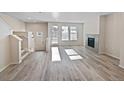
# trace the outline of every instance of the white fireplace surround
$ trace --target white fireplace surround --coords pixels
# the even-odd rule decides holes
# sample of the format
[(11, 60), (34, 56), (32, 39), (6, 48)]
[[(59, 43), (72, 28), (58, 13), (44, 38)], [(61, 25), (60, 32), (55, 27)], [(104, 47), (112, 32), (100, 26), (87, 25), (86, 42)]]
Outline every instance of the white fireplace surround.
[[(99, 46), (99, 34), (87, 34), (86, 37), (86, 42), (85, 47), (93, 51), (98, 53), (99, 48), (98, 50)], [(94, 48), (89, 46), (88, 45), (88, 38), (94, 38), (95, 39), (95, 43)]]

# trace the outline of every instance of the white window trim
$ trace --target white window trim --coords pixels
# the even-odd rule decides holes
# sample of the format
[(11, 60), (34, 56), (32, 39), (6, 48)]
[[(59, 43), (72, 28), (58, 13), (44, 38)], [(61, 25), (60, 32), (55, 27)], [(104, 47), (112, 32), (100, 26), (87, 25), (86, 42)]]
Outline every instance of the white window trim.
[[(68, 26), (68, 32), (69, 34), (68, 35), (69, 39), (67, 40), (62, 40), (62, 30), (61, 32), (61, 41), (67, 42), (70, 41), (77, 41), (78, 39), (78, 30), (76, 30), (77, 34), (77, 40), (71, 40), (71, 33), (70, 35), (71, 31), (70, 27), (72, 26)], [(61, 28), (62, 29), (62, 25)], [(64, 26), (64, 25), (63, 24), (63, 26)], [(66, 26), (66, 25), (65, 24), (65, 26)], [(77, 28), (77, 27), (76, 26), (76, 28)]]

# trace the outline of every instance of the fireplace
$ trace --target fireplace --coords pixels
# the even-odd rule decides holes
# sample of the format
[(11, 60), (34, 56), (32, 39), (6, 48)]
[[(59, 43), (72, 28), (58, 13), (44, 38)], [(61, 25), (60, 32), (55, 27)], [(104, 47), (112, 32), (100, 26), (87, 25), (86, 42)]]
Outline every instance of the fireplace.
[(87, 34), (86, 37), (86, 42), (85, 47), (93, 51), (98, 52), (98, 44), (99, 40), (98, 42), (99, 38), (99, 34)]
[(94, 48), (95, 48), (95, 38), (88, 37), (88, 46)]

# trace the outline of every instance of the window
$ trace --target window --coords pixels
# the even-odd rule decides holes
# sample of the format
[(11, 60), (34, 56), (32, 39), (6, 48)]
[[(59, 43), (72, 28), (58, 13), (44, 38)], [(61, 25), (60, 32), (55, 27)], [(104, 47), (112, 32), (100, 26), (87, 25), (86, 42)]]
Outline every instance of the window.
[(73, 26), (67, 27), (69, 26), (62, 26), (62, 41), (75, 40), (79, 39), (77, 37), (78, 32), (77, 34), (77, 27)]
[(70, 40), (77, 40), (77, 28), (73, 26), (74, 27), (70, 27)]
[(52, 31), (52, 44), (57, 44), (58, 42), (58, 26), (53, 26)]
[(62, 26), (62, 41), (66, 41), (69, 40), (69, 31), (68, 26)]

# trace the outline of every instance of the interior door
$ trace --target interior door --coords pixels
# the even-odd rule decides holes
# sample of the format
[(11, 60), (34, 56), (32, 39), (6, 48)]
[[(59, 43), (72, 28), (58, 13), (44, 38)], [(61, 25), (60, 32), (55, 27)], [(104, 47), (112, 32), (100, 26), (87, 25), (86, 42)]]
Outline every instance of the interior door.
[(46, 40), (44, 36), (44, 33), (42, 32), (36, 32), (35, 35), (35, 50), (45, 50), (46, 49), (45, 45), (46, 47), (46, 41), (45, 43)]

